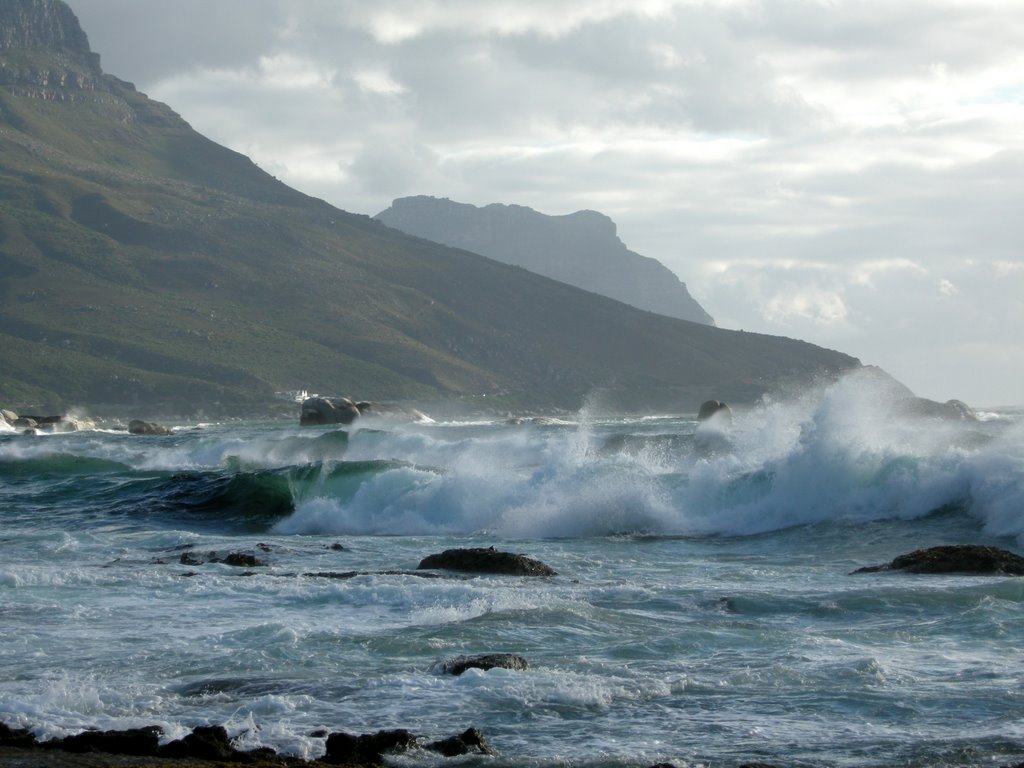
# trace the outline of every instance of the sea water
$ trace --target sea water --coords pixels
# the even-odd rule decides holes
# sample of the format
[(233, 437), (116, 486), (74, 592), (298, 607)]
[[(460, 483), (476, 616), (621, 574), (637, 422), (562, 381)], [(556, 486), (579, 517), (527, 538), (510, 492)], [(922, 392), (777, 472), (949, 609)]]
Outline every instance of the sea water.
[[(1024, 548), (1024, 418), (1011, 408), (982, 413), (978, 422), (894, 418), (885, 392), (861, 377), (734, 412), (732, 423), (698, 423), (692, 414), (623, 418), (586, 409), (565, 422), (510, 424), (501, 419), (412, 423), (369, 419), (345, 429), (278, 423), (179, 424), (172, 436), (138, 437), (117, 429), (41, 436), (0, 435), (0, 721), (50, 739), (84, 730), (160, 725), (168, 741), (201, 724), (223, 724), (241, 749), (265, 746), (309, 759), (324, 754), (324, 731), (368, 732), (400, 727), (434, 740), (477, 726), (499, 755), (449, 759), (424, 751), (393, 758), (400, 765), (589, 766), (732, 766), (748, 760), (791, 765), (998, 766), (1024, 759), (1024, 578), (850, 573), (920, 547), (964, 542)], [(551, 578), (449, 575), (429, 579), (414, 575), (421, 558), (450, 547), (490, 547), (530, 555), (559, 571)], [(496, 652), (523, 655), (529, 669), (441, 674), (436, 663), (459, 655)], [(256, 555), (266, 565), (242, 568), (215, 561), (232, 552)]]

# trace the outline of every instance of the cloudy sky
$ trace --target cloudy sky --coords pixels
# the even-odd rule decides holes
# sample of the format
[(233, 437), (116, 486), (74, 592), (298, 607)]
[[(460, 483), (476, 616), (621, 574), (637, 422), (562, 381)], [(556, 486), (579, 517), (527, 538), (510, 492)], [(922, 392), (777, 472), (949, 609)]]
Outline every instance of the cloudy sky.
[(1024, 1), (1005, 0), (330, 0), (70, 0), (105, 68), (173, 107), (199, 131), (252, 157), (260, 166), (292, 185), (350, 211), (375, 215), (397, 197), (423, 193), (475, 204), (518, 203), (552, 215), (588, 208), (610, 214), (629, 248), (660, 260), (675, 271), (721, 326), (802, 338), (881, 366), (924, 396), (988, 405), (1024, 402)]

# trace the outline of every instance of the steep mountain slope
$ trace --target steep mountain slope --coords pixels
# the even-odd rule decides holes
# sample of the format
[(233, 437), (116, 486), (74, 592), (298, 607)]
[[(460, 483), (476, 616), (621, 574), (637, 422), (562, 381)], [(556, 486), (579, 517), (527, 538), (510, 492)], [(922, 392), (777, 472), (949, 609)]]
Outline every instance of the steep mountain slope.
[(186, 413), (197, 407), (243, 410), (267, 401), (275, 390), (300, 389), (378, 399), (490, 396), (488, 402), (575, 406), (590, 390), (603, 389), (618, 403), (668, 403), (688, 409), (708, 395), (746, 400), (785, 380), (802, 380), (860, 365), (851, 357), (788, 339), (733, 332), (657, 316), (495, 261), (396, 232), (367, 217), (346, 213), (284, 186), (242, 156), (200, 136), (172, 110), (102, 72), (72, 14), (61, 0), (0, 0), (0, 261), (0, 403), (8, 406), (139, 403)]
[(398, 230), (448, 245), (466, 249), (623, 302), (639, 308), (676, 318), (714, 325), (712, 318), (690, 295), (685, 284), (660, 262), (629, 250), (617, 236), (615, 223), (605, 215), (594, 211), (580, 211), (564, 216), (549, 216), (524, 206), (493, 204), (482, 207), (426, 196), (399, 198), (374, 218)]

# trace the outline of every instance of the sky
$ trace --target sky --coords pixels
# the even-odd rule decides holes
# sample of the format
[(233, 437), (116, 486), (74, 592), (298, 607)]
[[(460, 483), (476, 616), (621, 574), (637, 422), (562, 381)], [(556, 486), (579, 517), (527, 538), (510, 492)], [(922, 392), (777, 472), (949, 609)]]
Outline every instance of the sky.
[(612, 217), (626, 246), (671, 268), (720, 326), (804, 339), (880, 366), (923, 396), (984, 406), (1024, 404), (1024, 2), (1013, 0), (329, 0), (69, 0), (106, 70), (171, 106), (199, 132), (242, 153), (290, 185), (351, 212), (375, 215), (400, 196), (425, 194), (477, 205), (517, 203), (554, 216), (592, 208)]

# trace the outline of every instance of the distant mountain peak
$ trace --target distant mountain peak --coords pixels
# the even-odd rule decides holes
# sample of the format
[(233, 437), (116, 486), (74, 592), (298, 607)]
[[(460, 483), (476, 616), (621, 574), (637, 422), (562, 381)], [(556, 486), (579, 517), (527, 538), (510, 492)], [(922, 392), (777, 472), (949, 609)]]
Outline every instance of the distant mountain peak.
[(684, 283), (659, 261), (630, 251), (618, 236), (616, 223), (605, 214), (590, 209), (559, 216), (545, 215), (525, 206), (494, 203), (482, 208), (444, 198), (415, 196), (396, 199), (390, 208), (375, 217), (390, 227), (416, 236), (474, 252), (655, 313), (709, 325), (714, 325), (713, 319), (690, 295)]

